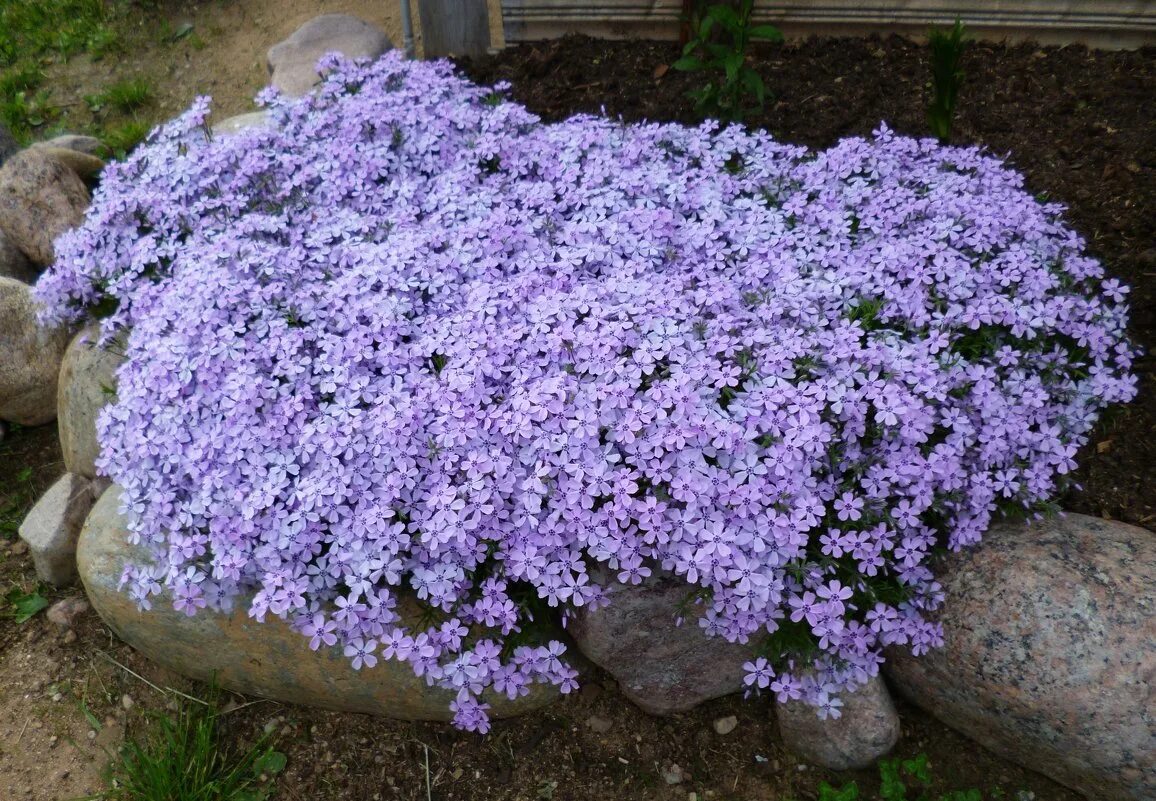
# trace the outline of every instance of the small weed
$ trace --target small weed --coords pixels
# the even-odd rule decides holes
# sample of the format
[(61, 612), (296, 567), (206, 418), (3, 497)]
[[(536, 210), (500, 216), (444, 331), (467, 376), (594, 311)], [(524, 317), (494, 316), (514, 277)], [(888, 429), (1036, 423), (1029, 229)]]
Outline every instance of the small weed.
[(98, 95), (86, 98), (93, 110), (97, 111), (107, 106), (123, 114), (130, 114), (150, 104), (154, 98), (153, 90), (147, 81), (138, 78), (117, 82), (106, 89)]
[(39, 128), (57, 116), (57, 109), (50, 104), (50, 93), (46, 90), (31, 93), (23, 90), (0, 96), (0, 119), (12, 132), (17, 138), (27, 138), (33, 129)]
[(48, 601), (35, 590), (27, 594), (18, 587), (12, 587), (4, 597), (6, 614), (14, 619), (19, 624), (25, 623), (49, 605)]
[(275, 751), (265, 737), (247, 750), (231, 749), (223, 742), (216, 694), (212, 693), (209, 705), (183, 703), (174, 716), (153, 712), (150, 730), (142, 739), (129, 740), (121, 747), (118, 758), (111, 770), (108, 791), (96, 797), (113, 801), (262, 801), (270, 796), (271, 788), (268, 780), (283, 770), (286, 764), (285, 754)]
[(933, 134), (943, 143), (949, 142), (958, 94), (963, 78), (960, 63), (964, 47), (964, 26), (958, 18), (950, 32), (932, 30), (929, 39), (933, 97), (927, 113), (928, 122)]
[[(898, 759), (881, 760), (878, 764), (880, 783), (877, 801), (983, 801), (984, 796), (978, 789), (954, 790), (935, 795), (929, 794), (926, 788), (932, 782), (930, 767), (926, 754), (920, 754), (911, 759)], [(837, 788), (823, 781), (819, 789), (819, 801), (867, 801), (866, 796), (861, 795), (857, 782), (849, 782)], [(992, 791), (991, 799), (1002, 797), (1002, 792)], [(909, 797), (909, 791), (917, 794)], [(910, 787), (913, 782), (916, 786)]]
[(0, 500), (0, 537), (7, 539), (13, 538), (17, 535), (18, 529), (29, 509), (34, 503), (36, 496), (36, 491), (32, 481), (32, 469), (24, 466), (16, 475), (6, 491), (6, 497)]
[(693, 36), (684, 48), (682, 57), (671, 65), (677, 70), (702, 73), (707, 76), (706, 84), (691, 92), (697, 111), (711, 115), (725, 122), (740, 122), (748, 112), (763, 109), (767, 90), (760, 75), (746, 63), (748, 46), (753, 40), (782, 41), (781, 31), (771, 25), (752, 25), (753, 0), (741, 0), (737, 7), (722, 3), (701, 8), (692, 21)]
[(138, 120), (129, 120), (118, 125), (106, 128), (101, 138), (113, 155), (118, 158), (122, 158), (146, 138), (151, 129), (150, 123)]

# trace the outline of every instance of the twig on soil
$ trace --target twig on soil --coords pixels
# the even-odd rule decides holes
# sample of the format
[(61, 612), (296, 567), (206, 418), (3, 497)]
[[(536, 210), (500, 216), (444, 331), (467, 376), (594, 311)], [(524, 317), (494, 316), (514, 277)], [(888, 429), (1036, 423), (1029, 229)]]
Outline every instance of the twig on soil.
[(272, 702), (268, 699), (257, 699), (235, 706), (235, 707), (223, 709), (220, 714), (223, 715), (232, 713), (253, 705)]
[(29, 724), (29, 718), (26, 718), (23, 726), (16, 740), (17, 743), (19, 743), (23, 735)]
[(141, 676), (101, 650), (97, 650), (97, 653), (110, 662), (147, 685), (156, 691), (162, 694), (171, 693), (181, 697), (187, 700), (193, 701), (205, 706), (211, 706), (208, 702), (182, 692), (170, 687), (162, 688)]
[(424, 757), (424, 767), (426, 790), (426, 795), (427, 801), (431, 801), (432, 797), (432, 789), (430, 780), (429, 757), (429, 750), (427, 745), (423, 743)]

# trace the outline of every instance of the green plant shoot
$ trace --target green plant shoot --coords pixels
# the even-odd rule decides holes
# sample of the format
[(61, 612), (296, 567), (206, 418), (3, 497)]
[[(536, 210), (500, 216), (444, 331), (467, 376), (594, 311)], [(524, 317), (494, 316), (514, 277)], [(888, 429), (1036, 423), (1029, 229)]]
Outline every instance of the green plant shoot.
[(965, 29), (958, 17), (951, 31), (931, 30), (929, 37), (932, 78), (932, 100), (926, 115), (932, 132), (943, 144), (949, 141), (959, 91), (964, 75), (960, 67), (964, 44)]
[(726, 4), (711, 5), (692, 21), (693, 36), (685, 46), (682, 55), (672, 66), (679, 71), (704, 73), (707, 77), (706, 83), (690, 93), (697, 111), (727, 122), (740, 122), (746, 113), (764, 108), (767, 92), (759, 73), (746, 63), (747, 50), (751, 41), (782, 41), (782, 33), (774, 25), (752, 25), (753, 0), (741, 0), (737, 8)]

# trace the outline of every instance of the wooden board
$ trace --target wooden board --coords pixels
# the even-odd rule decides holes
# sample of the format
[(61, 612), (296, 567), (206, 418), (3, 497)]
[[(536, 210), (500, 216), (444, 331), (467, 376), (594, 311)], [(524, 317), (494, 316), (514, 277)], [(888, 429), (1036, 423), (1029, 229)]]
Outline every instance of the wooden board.
[[(955, 0), (792, 0), (783, 2), (756, 1), (756, 21), (777, 24), (786, 35), (896, 33), (923, 36), (932, 25), (950, 26), (958, 12), (975, 37), (991, 39), (1031, 39), (1046, 43), (1080, 42), (1094, 47), (1127, 48), (1156, 43), (1156, 0), (972, 0), (964, 5)], [(507, 42), (542, 40), (573, 32), (608, 38), (678, 38), (682, 0), (501, 0), (504, 32)]]
[(453, 55), (481, 55), (486, 53), (490, 45), (488, 0), (418, 0), (418, 4), (424, 57), (431, 58)]

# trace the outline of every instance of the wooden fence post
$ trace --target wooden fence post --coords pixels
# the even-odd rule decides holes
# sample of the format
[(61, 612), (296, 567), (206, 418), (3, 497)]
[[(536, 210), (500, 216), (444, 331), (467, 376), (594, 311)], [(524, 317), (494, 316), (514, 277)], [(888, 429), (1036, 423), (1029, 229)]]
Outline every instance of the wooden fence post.
[(489, 18), (487, 0), (418, 0), (424, 58), (433, 58), (450, 55), (467, 56), (485, 55), (490, 45)]

